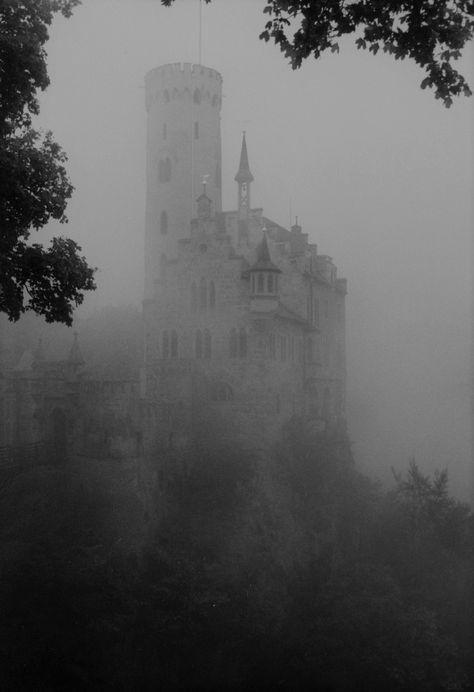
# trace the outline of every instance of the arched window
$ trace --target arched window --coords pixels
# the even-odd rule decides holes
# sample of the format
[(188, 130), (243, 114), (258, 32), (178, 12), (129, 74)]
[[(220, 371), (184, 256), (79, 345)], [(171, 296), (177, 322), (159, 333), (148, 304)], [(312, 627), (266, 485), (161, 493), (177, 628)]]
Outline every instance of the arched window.
[(321, 415), (324, 420), (328, 420), (330, 416), (331, 412), (331, 398), (330, 391), (327, 386), (324, 391)]
[(171, 161), (169, 157), (166, 157), (165, 161), (164, 162), (164, 174), (165, 182), (169, 182), (171, 179)]
[(195, 282), (193, 282), (191, 288), (191, 310), (193, 313), (197, 311), (198, 303), (198, 294), (197, 287)]
[(204, 331), (204, 358), (206, 359), (210, 359), (211, 357), (211, 336), (209, 330), (206, 328)]
[(202, 334), (201, 330), (197, 330), (196, 332), (195, 339), (195, 357), (199, 359), (202, 358)]
[(241, 328), (239, 334), (239, 354), (241, 358), (245, 358), (247, 355), (247, 333), (245, 329), (246, 328)]
[(200, 308), (202, 311), (206, 310), (207, 306), (207, 286), (205, 278), (201, 278), (200, 283)]
[(160, 231), (161, 235), (166, 235), (168, 231), (168, 215), (166, 211), (162, 211), (160, 217)]
[(230, 348), (230, 357), (232, 358), (236, 358), (238, 354), (238, 343), (237, 330), (233, 327), (230, 333), (230, 340), (229, 344)]
[(274, 277), (272, 273), (269, 273), (267, 277), (267, 289), (268, 293), (273, 293), (274, 289)]
[(199, 104), (201, 101), (201, 94), (200, 90), (196, 88), (194, 91), (193, 95), (193, 99), (194, 103)]
[(162, 356), (164, 359), (169, 357), (169, 336), (167, 331), (164, 331), (162, 335)]
[(212, 311), (215, 307), (216, 294), (215, 291), (215, 285), (213, 280), (211, 280), (209, 286), (209, 306)]
[(177, 358), (178, 356), (178, 338), (177, 334), (175, 330), (172, 330), (171, 335), (171, 357), (173, 358)]
[(263, 273), (259, 273), (258, 275), (257, 282), (257, 293), (264, 293), (264, 275)]

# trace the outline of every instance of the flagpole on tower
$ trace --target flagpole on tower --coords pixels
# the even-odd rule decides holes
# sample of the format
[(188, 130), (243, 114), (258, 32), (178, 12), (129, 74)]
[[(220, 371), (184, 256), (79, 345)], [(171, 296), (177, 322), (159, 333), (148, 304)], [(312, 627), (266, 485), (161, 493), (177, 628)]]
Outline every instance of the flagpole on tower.
[(202, 57), (202, 0), (199, 0), (199, 41), (198, 60), (198, 64), (201, 65)]

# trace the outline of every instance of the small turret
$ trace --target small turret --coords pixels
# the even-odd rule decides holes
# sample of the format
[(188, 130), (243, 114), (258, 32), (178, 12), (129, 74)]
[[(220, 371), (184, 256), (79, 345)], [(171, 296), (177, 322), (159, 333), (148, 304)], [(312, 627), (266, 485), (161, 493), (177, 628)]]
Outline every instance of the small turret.
[(266, 233), (266, 229), (263, 229), (263, 238), (257, 249), (257, 258), (254, 264), (250, 267), (249, 272), (251, 284), (251, 311), (266, 312), (276, 309), (278, 305), (278, 275), (282, 273), (280, 269), (272, 262), (269, 250)]

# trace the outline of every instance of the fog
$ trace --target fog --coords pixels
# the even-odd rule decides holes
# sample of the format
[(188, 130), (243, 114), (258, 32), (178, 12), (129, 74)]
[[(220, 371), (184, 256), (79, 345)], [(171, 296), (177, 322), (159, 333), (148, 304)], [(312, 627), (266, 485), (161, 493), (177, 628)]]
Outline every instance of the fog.
[[(277, 48), (257, 40), (264, 23), (262, 4), (253, 0), (216, 0), (202, 7), (202, 63), (221, 72), (224, 82), (222, 117), (223, 167), (223, 209), (236, 208), (235, 182), (242, 130), (246, 130), (250, 164), (254, 176), (253, 203), (281, 225), (289, 226), (291, 210), (322, 254), (329, 254), (348, 283), (347, 314), (348, 424), (357, 463), (382, 479), (390, 480), (390, 466), (401, 468), (414, 456), (423, 471), (447, 466), (453, 493), (468, 499), (471, 486), (472, 283), (471, 278), (473, 207), (473, 99), (460, 98), (449, 111), (419, 86), (424, 74), (414, 65), (382, 55), (372, 56), (342, 42), (340, 54), (309, 61), (296, 73), (289, 68)], [(41, 99), (40, 126), (52, 131), (69, 156), (68, 171), (76, 190), (68, 208), (69, 225), (65, 228), (52, 224), (39, 234), (42, 238), (62, 232), (78, 241), (90, 263), (98, 267), (98, 290), (87, 298), (79, 313), (84, 316), (105, 305), (141, 305), (143, 285), (143, 246), (145, 199), (145, 135), (144, 76), (148, 69), (169, 62), (198, 62), (199, 3), (189, 0), (164, 9), (158, 0), (84, 0), (71, 19), (55, 21), (48, 46), (50, 86)], [(474, 84), (472, 45), (459, 67)]]

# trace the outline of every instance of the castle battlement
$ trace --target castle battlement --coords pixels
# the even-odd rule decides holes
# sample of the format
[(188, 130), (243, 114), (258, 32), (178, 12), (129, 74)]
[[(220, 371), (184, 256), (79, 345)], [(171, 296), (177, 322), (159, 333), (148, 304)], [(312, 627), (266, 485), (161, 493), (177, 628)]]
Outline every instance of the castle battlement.
[(215, 109), (220, 110), (222, 98), (222, 75), (212, 68), (189, 63), (173, 63), (155, 68), (146, 74), (145, 81), (146, 107), (148, 111), (156, 102), (162, 106), (182, 98), (188, 99), (195, 107), (201, 104), (209, 104)]

